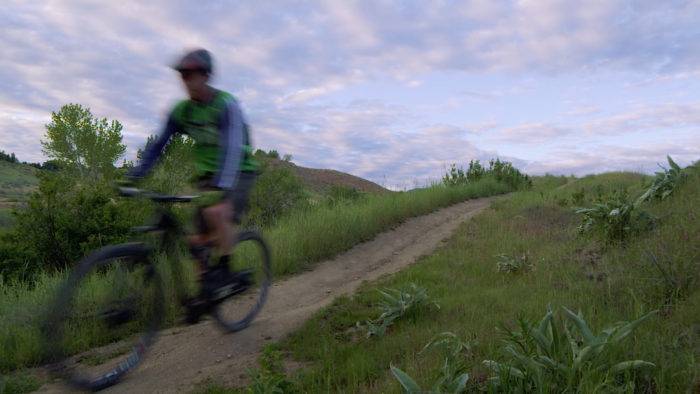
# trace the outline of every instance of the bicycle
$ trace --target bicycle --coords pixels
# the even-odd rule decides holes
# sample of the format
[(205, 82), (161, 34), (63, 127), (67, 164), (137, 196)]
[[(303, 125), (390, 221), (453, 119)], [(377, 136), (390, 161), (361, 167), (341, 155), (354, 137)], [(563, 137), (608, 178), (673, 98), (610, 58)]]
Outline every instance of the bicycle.
[[(62, 284), (48, 311), (43, 330), (48, 358), (55, 361), (49, 369), (76, 388), (96, 391), (114, 385), (143, 360), (147, 350), (155, 341), (166, 312), (165, 276), (169, 274), (176, 298), (182, 306), (187, 306), (189, 289), (185, 287), (184, 272), (179, 261), (180, 247), (186, 233), (171, 206), (175, 203), (188, 203), (196, 196), (168, 196), (132, 188), (120, 188), (120, 195), (128, 197), (145, 197), (157, 203), (157, 218), (155, 224), (133, 228), (136, 234), (155, 234), (151, 243), (143, 241), (106, 246), (92, 253), (81, 261)], [(245, 261), (245, 268), (231, 273), (230, 267), (209, 264), (209, 247), (199, 247), (189, 251), (203, 266), (200, 295), (204, 295), (205, 302), (197, 307), (197, 314), (210, 314), (225, 332), (236, 332), (248, 327), (265, 304), (271, 280), (270, 251), (262, 236), (255, 231), (247, 230), (239, 233), (235, 242), (231, 265), (238, 267)], [(97, 351), (79, 353), (81, 349), (103, 345), (104, 341), (112, 344), (99, 347)], [(235, 304), (227, 301), (245, 292), (249, 295)], [(230, 283), (216, 283), (223, 273), (229, 273)], [(198, 228), (202, 232), (203, 221), (199, 215)], [(82, 338), (100, 338), (87, 343)]]

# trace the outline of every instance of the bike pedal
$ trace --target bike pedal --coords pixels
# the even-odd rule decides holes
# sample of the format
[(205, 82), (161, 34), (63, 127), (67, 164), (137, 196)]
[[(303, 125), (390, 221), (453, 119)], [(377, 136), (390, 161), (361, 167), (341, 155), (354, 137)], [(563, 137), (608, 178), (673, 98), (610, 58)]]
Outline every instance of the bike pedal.
[(184, 305), (186, 309), (185, 319), (184, 319), (187, 324), (194, 324), (198, 323), (202, 316), (208, 312), (210, 308), (209, 302), (198, 299), (192, 299), (187, 301)]
[(252, 281), (252, 276), (250, 272), (237, 272), (233, 277), (231, 282), (215, 289), (214, 288), (212, 299), (215, 302), (220, 302), (227, 298), (244, 292), (250, 288)]
[(129, 321), (133, 320), (136, 315), (136, 310), (129, 308), (124, 308), (122, 309), (113, 309), (102, 313), (102, 318), (106, 325), (110, 328), (114, 328), (129, 322)]

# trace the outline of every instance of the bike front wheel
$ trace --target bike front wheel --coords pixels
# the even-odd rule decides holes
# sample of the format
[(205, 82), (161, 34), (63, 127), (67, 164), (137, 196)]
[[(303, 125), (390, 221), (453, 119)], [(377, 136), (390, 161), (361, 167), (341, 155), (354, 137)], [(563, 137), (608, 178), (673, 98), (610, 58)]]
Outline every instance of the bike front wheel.
[(229, 270), (236, 275), (242, 276), (247, 283), (245, 291), (229, 298), (216, 306), (212, 313), (215, 320), (228, 332), (236, 332), (244, 329), (249, 326), (261, 310), (266, 301), (272, 279), (271, 254), (268, 246), (260, 234), (254, 231), (244, 231), (238, 235), (230, 263)]
[(48, 312), (46, 321), (43, 327), (47, 357), (55, 362), (50, 369), (73, 386), (83, 390), (99, 390), (115, 384), (128, 372), (133, 369), (141, 362), (147, 349), (154, 341), (164, 315), (164, 295), (161, 281), (151, 259), (151, 249), (141, 242), (108, 246), (93, 253), (81, 261), (62, 285)]

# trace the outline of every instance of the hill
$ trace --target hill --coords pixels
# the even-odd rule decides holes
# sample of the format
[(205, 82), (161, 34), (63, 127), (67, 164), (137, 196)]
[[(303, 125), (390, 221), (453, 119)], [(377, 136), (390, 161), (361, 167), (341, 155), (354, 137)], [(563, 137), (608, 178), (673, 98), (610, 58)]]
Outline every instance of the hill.
[(316, 193), (323, 194), (327, 193), (331, 187), (336, 186), (352, 188), (362, 192), (375, 193), (380, 193), (389, 192), (389, 190), (373, 182), (353, 175), (335, 170), (327, 169), (319, 169), (303, 167), (288, 161), (273, 159), (265, 159), (270, 166), (275, 167), (285, 167), (290, 169), (294, 174), (300, 178), (305, 186), (310, 190)]
[(26, 201), (29, 193), (37, 187), (38, 181), (36, 174), (38, 170), (26, 164), (12, 163), (5, 161), (0, 161), (0, 228), (8, 225), (12, 222), (11, 210), (20, 204)]
[[(534, 387), (546, 387), (545, 392), (641, 392), (699, 392), (698, 372), (700, 312), (699, 272), (700, 232), (697, 203), (700, 198), (700, 162), (684, 170), (687, 177), (666, 199), (646, 201), (634, 207), (630, 216), (621, 217), (629, 208), (616, 209), (609, 205), (633, 201), (651, 186), (651, 177), (630, 173), (608, 173), (576, 179), (548, 176), (535, 178), (532, 190), (519, 191), (492, 204), (490, 209), (461, 226), (440, 250), (393, 276), (368, 284), (352, 297), (342, 297), (317, 314), (298, 331), (274, 346), (287, 364), (306, 366), (289, 377), (287, 385), (299, 392), (399, 392), (402, 387), (440, 387), (442, 392), (452, 392), (461, 380), (465, 392), (532, 392)], [(624, 237), (611, 238), (605, 227), (582, 233), (579, 226), (585, 218), (577, 212), (577, 206), (605, 208), (604, 227), (626, 220)]]

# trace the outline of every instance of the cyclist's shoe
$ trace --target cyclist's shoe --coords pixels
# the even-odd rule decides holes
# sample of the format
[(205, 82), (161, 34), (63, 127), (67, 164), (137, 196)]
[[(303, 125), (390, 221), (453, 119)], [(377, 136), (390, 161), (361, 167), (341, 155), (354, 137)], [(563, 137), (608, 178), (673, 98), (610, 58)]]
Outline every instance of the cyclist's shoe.
[(102, 312), (101, 316), (107, 327), (111, 328), (115, 328), (132, 320), (136, 315), (136, 311), (134, 308), (124, 307), (119, 308), (115, 308), (107, 310)]
[(194, 324), (198, 323), (202, 315), (208, 311), (209, 307), (209, 302), (206, 300), (199, 297), (192, 297), (185, 301), (183, 305), (186, 309), (185, 319), (184, 319), (187, 324)]
[(132, 320), (136, 317), (137, 311), (134, 305), (136, 305), (136, 298), (129, 298), (124, 300), (114, 302), (108, 307), (100, 313), (100, 317), (107, 326), (111, 328), (115, 328)]
[(218, 302), (233, 295), (241, 293), (247, 290), (252, 285), (252, 272), (248, 270), (231, 272), (228, 268), (222, 268), (218, 267), (211, 270), (211, 274), (207, 276), (206, 283), (204, 287), (205, 293), (208, 299), (214, 302)]

